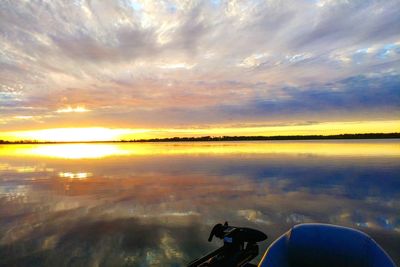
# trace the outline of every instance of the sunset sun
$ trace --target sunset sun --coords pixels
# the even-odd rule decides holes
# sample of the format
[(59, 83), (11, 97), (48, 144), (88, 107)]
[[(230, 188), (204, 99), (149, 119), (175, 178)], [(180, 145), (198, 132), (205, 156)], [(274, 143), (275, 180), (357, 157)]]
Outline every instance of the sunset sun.
[(129, 134), (133, 135), (147, 132), (144, 130), (120, 129), (114, 129), (102, 128), (98, 127), (96, 128), (60, 128), (40, 130), (25, 131), (19, 132), (14, 132), (13, 135), (17, 138), (23, 140), (47, 141), (56, 142), (75, 142), (80, 141), (84, 142), (91, 141), (115, 141), (120, 139), (124, 135)]

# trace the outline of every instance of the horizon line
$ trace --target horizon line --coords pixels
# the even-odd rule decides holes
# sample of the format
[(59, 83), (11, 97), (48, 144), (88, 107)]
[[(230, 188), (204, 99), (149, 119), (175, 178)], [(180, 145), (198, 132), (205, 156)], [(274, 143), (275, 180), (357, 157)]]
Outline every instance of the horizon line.
[(138, 142), (136, 143), (145, 142), (183, 142), (210, 141), (214, 142), (223, 141), (264, 141), (292, 140), (313, 140), (336, 139), (383, 139), (400, 138), (400, 132), (384, 133), (378, 133), (358, 133), (354, 134), (350, 133), (329, 135), (276, 135), (270, 136), (266, 135), (244, 136), (239, 136), (235, 135), (231, 136), (227, 135), (221, 136), (213, 136), (209, 135), (194, 137), (178, 137), (156, 138), (120, 140), (114, 140), (72, 141), (49, 141), (27, 140), (20, 140), (14, 141), (0, 140), (0, 144), (61, 144), (84, 143), (115, 143)]

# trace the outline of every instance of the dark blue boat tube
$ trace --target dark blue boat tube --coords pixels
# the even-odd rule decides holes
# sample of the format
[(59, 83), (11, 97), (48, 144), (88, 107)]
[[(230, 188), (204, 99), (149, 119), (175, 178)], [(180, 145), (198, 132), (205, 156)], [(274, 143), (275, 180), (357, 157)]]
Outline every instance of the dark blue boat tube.
[(324, 224), (301, 224), (294, 227), (271, 244), (267, 250), (258, 266), (261, 267), (396, 267), (393, 261), (390, 257), (373, 239), (363, 232), (353, 229), (339, 226)]

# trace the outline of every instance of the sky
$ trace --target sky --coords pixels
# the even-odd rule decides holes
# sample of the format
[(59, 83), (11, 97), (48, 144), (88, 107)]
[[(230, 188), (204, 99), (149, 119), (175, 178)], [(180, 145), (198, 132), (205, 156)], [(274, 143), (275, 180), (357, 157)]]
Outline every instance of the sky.
[(117, 1), (17, 1), (0, 1), (0, 139), (79, 140), (130, 139), (156, 137), (212, 135), (249, 135), (324, 134), (370, 132), (400, 132), (400, 0), (261, 0), (225, 1), (221, 0), (187, 1), (180, 0), (170, 1), (123, 0)]

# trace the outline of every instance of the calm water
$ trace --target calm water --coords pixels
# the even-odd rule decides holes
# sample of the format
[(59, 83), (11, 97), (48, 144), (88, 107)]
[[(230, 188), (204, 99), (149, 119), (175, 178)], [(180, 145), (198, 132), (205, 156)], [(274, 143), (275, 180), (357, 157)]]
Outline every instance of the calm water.
[(400, 260), (400, 140), (363, 141), (244, 142), (121, 144), (14, 145), (0, 145), (0, 266), (180, 266), (218, 246), (207, 242), (209, 232), (213, 224), (227, 220), (230, 224), (259, 228), (271, 237), (263, 244), (262, 250), (275, 238), (295, 224), (305, 222), (318, 222), (331, 223), (358, 228), (368, 233), (386, 249), (399, 266)]

